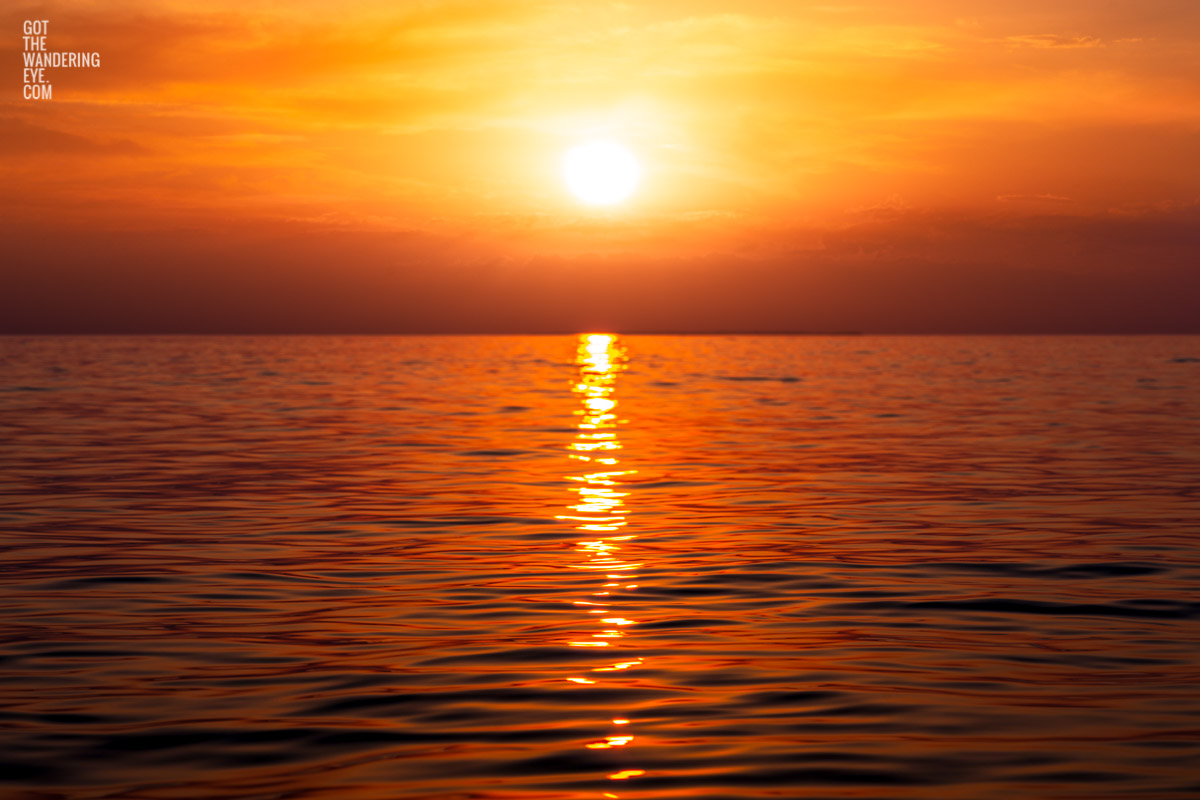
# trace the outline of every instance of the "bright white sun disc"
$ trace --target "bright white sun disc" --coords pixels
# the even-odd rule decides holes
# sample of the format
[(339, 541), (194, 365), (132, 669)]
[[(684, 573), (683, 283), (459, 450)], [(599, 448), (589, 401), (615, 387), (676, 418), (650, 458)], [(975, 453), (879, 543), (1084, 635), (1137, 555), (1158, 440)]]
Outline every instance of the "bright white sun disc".
[(627, 199), (636, 188), (640, 178), (640, 168), (634, 156), (624, 146), (605, 140), (592, 140), (572, 147), (565, 155), (563, 163), (563, 173), (569, 190), (583, 202), (596, 205), (609, 205)]

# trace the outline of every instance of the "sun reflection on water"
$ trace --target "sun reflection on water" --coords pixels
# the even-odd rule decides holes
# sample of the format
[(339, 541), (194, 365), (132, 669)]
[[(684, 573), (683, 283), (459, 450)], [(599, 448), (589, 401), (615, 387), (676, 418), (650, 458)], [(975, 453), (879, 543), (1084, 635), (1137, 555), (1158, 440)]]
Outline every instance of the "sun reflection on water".
[[(629, 627), (638, 623), (616, 613), (622, 593), (635, 591), (639, 563), (629, 559), (623, 551), (637, 535), (622, 532), (628, 523), (623, 480), (636, 471), (616, 469), (622, 447), (617, 430), (622, 421), (617, 416), (616, 382), (627, 361), (627, 355), (617, 336), (609, 334), (581, 334), (576, 359), (579, 375), (573, 391), (580, 396), (580, 408), (574, 412), (579, 418), (569, 456), (579, 473), (565, 476), (575, 500), (559, 519), (573, 523), (576, 530), (588, 537), (577, 542), (575, 550), (582, 556), (574, 568), (604, 572), (604, 581), (587, 599), (574, 602), (601, 618), (589, 620), (590, 635), (568, 642), (573, 647), (621, 648)], [(630, 720), (619, 717), (611, 720), (615, 732), (584, 744), (584, 748), (602, 751), (626, 746), (636, 738), (629, 732)], [(604, 680), (624, 680), (625, 671), (643, 665), (643, 658), (626, 653), (591, 669), (590, 673), (618, 673)], [(641, 769), (623, 769), (606, 774), (610, 780), (624, 780), (645, 774)], [(573, 684), (596, 684), (601, 675), (593, 677), (575, 676), (566, 679)]]

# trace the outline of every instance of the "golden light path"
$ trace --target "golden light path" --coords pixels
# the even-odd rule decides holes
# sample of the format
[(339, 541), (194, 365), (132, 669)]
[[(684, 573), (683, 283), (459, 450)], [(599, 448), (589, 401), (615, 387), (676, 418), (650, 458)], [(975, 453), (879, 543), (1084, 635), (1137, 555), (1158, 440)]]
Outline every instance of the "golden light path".
[[(636, 471), (618, 469), (621, 446), (617, 432), (619, 421), (615, 391), (618, 373), (625, 368), (626, 354), (617, 337), (609, 334), (582, 334), (575, 361), (580, 373), (573, 391), (580, 396), (578, 431), (570, 446), (569, 458), (580, 467), (580, 473), (565, 476), (578, 499), (568, 507), (571, 512), (558, 518), (575, 523), (575, 528), (588, 537), (576, 543), (576, 550), (584, 557), (573, 567), (604, 573), (604, 582), (585, 600), (574, 601), (596, 620), (596, 628), (589, 637), (568, 642), (573, 647), (615, 648), (635, 621), (619, 615), (612, 610), (614, 596), (637, 589), (637, 569), (643, 565), (622, 557), (621, 549), (637, 536), (621, 532), (627, 524), (622, 478)], [(585, 748), (597, 750), (624, 747), (634, 740), (629, 718), (612, 718), (613, 732), (601, 739), (585, 743)], [(637, 656), (616, 658), (590, 670), (590, 673), (617, 673), (645, 663)], [(625, 780), (645, 774), (641, 769), (623, 769), (606, 776), (612, 780)], [(594, 684), (605, 676), (573, 676), (566, 680), (576, 684)], [(606, 791), (605, 798), (619, 797)]]

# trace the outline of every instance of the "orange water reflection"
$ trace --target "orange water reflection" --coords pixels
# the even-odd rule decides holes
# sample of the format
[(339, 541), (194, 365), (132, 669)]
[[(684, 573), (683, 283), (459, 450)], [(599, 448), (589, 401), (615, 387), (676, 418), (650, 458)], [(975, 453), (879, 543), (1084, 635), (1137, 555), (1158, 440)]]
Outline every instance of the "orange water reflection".
[(0, 337), (0, 482), (5, 639), (0, 644), (0, 798), (427, 800), (669, 800), (1109, 798), (1199, 797), (1196, 674), (1200, 443), (1200, 337), (644, 337), (588, 339), (573, 337)]
[[(619, 373), (625, 369), (628, 354), (617, 336), (608, 334), (581, 334), (576, 359), (579, 375), (573, 391), (580, 396), (577, 432), (568, 449), (574, 474), (565, 476), (574, 499), (560, 519), (574, 523), (574, 528), (587, 537), (577, 542), (576, 549), (581, 558), (572, 566), (605, 574), (603, 580), (587, 598), (574, 603), (596, 617), (589, 622), (590, 634), (570, 641), (572, 647), (620, 648), (626, 650), (590, 670), (591, 676), (572, 676), (566, 680), (577, 685), (626, 680), (625, 671), (645, 663), (642, 657), (630, 654), (624, 640), (630, 627), (638, 623), (618, 612), (621, 594), (637, 590), (637, 569), (642, 566), (625, 552), (636, 535), (624, 532), (628, 522), (625, 498), (628, 477), (636, 471), (619, 468), (622, 446), (617, 430), (624, 422), (617, 414), (616, 384)], [(584, 744), (586, 749), (605, 750), (628, 746), (634, 739), (628, 718), (612, 718), (613, 733)], [(645, 773), (638, 769), (623, 769), (607, 774), (610, 780), (625, 780)]]

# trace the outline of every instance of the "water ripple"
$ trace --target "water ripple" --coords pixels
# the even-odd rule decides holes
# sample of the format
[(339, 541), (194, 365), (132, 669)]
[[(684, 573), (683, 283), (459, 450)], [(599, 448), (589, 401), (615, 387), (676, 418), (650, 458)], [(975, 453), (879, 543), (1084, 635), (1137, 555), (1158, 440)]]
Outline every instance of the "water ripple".
[(1051, 798), (1176, 798), (1200, 796), (1199, 601), (1200, 378), (1196, 337), (590, 337), (28, 337), (0, 339), (0, 582), (0, 795), (26, 800), (228, 798), (524, 800), (806, 797), (888, 800)]

